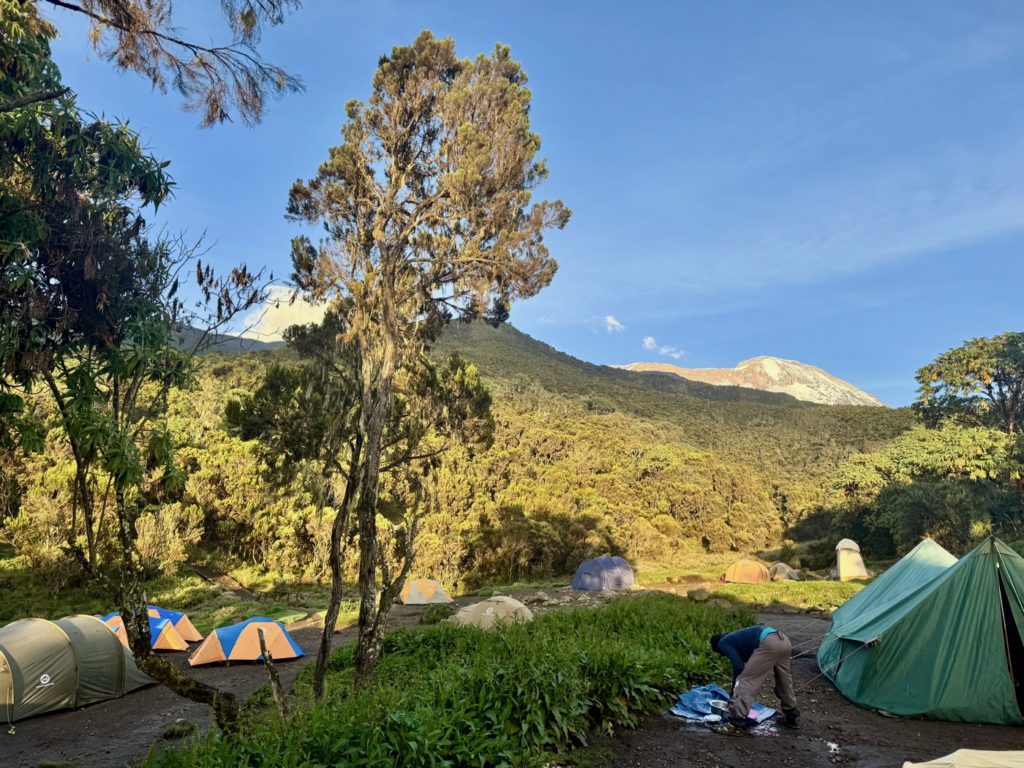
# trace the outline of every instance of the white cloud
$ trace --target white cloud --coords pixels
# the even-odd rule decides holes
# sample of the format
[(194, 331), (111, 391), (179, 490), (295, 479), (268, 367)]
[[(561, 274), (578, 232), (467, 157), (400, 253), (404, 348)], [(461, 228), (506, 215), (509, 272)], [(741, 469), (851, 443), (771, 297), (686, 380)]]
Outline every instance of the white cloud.
[(239, 334), (244, 337), (266, 341), (281, 341), (284, 330), (291, 325), (317, 323), (321, 321), (326, 310), (326, 305), (313, 305), (299, 298), (292, 302), (292, 289), (286, 286), (271, 286), (267, 303), (252, 312), (243, 319), (245, 330)]
[(642, 343), (643, 348), (647, 350), (655, 350), (659, 354), (677, 360), (681, 359), (685, 355), (685, 351), (674, 346), (659, 344), (653, 336), (644, 336)]
[(608, 333), (620, 333), (625, 331), (625, 326), (612, 315), (605, 315), (604, 320), (605, 328)]

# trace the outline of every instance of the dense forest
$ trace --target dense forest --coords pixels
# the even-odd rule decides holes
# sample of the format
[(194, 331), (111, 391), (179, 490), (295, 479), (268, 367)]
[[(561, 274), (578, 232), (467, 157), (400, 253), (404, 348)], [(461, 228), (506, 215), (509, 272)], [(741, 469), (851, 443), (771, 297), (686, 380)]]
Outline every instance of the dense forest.
[[(554, 350), (507, 325), (452, 324), (432, 351), (437, 361), (457, 352), (477, 367), (493, 397), (494, 436), (488, 447), (453, 446), (430, 474), (413, 571), (433, 576), (456, 588), (569, 573), (582, 557), (616, 551), (640, 563), (674, 564), (687, 552), (764, 551), (801, 536), (801, 527), (824, 537), (846, 533), (860, 537), (882, 557), (913, 544), (924, 533), (941, 536), (959, 550), (991, 524), (1015, 534), (1021, 500), (1009, 484), (996, 482), (998, 462), (1006, 460), (1006, 443), (994, 429), (948, 425), (938, 431), (924, 427), (910, 409), (811, 406), (784, 396), (691, 383), (672, 377), (633, 373), (584, 363)], [(278, 349), (235, 354), (214, 351), (202, 358), (195, 386), (171, 391), (168, 421), (186, 479), (174, 500), (148, 510), (138, 521), (140, 553), (152, 573), (171, 571), (198, 551), (236, 558), (290, 578), (324, 580), (331, 515), (310, 477), (299, 474), (282, 484), (273, 477), (274, 457), (259, 440), (245, 440), (225, 417), (231, 403), (253, 396), (271, 367), (299, 364), (293, 350)], [(67, 545), (85, 532), (72, 529), (74, 466), (51, 415), (47, 450), (26, 457), (4, 454), (3, 535), (41, 578), (57, 586), (78, 578), (80, 568)], [(94, 518), (101, 557), (115, 547), (100, 478)], [(932, 508), (931, 517), (903, 527), (892, 515), (914, 503)], [(954, 498), (972, 511), (970, 520), (952, 525), (936, 518), (956, 514)]]

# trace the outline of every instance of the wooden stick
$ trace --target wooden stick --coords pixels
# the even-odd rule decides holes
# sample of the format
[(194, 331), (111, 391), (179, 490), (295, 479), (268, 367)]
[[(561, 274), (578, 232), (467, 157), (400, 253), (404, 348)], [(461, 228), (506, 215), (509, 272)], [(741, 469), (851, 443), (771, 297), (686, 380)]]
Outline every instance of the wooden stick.
[(281, 684), (280, 678), (272, 657), (266, 646), (264, 632), (262, 628), (258, 628), (258, 634), (261, 652), (265, 663), (274, 699), (281, 718), (286, 721), (289, 717), (288, 703), (285, 693)]

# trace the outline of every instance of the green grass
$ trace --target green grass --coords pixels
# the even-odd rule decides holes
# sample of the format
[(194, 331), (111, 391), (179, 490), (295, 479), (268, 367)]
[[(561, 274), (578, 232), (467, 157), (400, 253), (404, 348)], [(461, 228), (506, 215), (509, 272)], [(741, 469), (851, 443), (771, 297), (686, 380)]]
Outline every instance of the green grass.
[(865, 582), (820, 581), (787, 581), (762, 584), (723, 584), (712, 589), (713, 596), (727, 599), (732, 602), (745, 604), (756, 609), (769, 609), (787, 606), (801, 610), (832, 611), (858, 592), (865, 586)]
[(349, 644), (332, 655), (325, 702), (314, 704), (308, 699), (308, 671), (303, 669), (296, 687), (297, 712), (287, 724), (264, 712), (243, 740), (229, 741), (212, 734), (188, 748), (150, 757), (149, 766), (268, 766), (359, 765), (367, 768), (500, 765), (530, 767), (546, 764), (553, 755), (585, 743), (591, 731), (635, 726), (643, 714), (657, 711), (690, 684), (727, 677), (726, 660), (712, 654), (706, 640), (711, 633), (733, 630), (753, 620), (747, 611), (727, 611), (665, 594), (618, 598), (602, 608), (566, 610), (543, 615), (531, 623), (506, 627), (492, 633), (444, 624), (389, 633), (374, 685), (357, 693), (351, 688), (355, 650)]

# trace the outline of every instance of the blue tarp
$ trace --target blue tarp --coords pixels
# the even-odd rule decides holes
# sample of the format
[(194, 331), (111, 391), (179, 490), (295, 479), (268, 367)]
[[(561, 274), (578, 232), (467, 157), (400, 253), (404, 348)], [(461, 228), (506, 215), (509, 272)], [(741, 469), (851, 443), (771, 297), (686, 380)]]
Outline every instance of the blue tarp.
[[(671, 714), (691, 720), (698, 720), (706, 722), (719, 722), (722, 718), (722, 711), (711, 706), (712, 701), (728, 702), (731, 695), (715, 683), (703, 686), (697, 686), (679, 695), (676, 703), (670, 710)], [(748, 719), (756, 723), (760, 723), (774, 715), (776, 710), (754, 702), (748, 715)]]
[(572, 589), (580, 591), (620, 590), (631, 588), (635, 582), (634, 574), (630, 566), (623, 558), (616, 556), (602, 556), (596, 558), (585, 560), (579, 567), (572, 581)]

